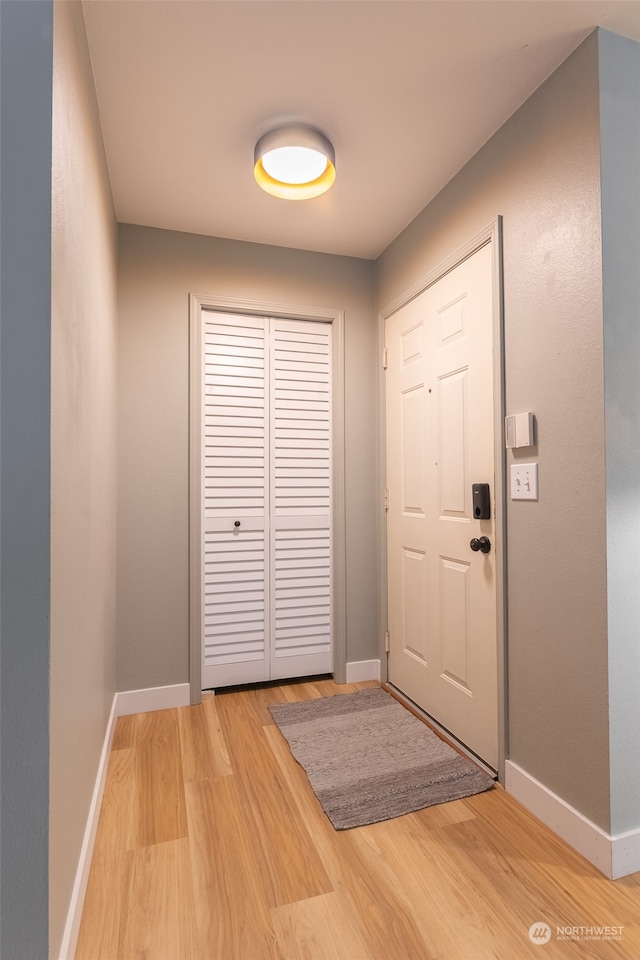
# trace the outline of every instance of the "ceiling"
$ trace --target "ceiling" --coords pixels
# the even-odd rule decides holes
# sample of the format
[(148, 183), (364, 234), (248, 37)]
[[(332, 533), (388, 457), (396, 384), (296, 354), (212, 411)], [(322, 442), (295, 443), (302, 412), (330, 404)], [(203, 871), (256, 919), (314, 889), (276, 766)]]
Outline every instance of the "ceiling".
[[(640, 41), (640, 3), (611, 0), (438, 0), (84, 0), (83, 8), (117, 220), (194, 233), (374, 259), (597, 24)], [(262, 192), (253, 180), (253, 148), (258, 137), (280, 121), (300, 120), (317, 126), (334, 142), (337, 182), (326, 195), (305, 202), (278, 200)]]

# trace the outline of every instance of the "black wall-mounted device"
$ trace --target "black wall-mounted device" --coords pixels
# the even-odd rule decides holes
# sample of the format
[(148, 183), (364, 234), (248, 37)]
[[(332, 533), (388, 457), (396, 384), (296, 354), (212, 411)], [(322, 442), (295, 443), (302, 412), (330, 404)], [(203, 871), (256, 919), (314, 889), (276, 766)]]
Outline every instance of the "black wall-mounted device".
[(478, 520), (489, 519), (491, 515), (490, 500), (490, 488), (488, 483), (476, 483), (472, 485), (472, 499), (473, 517)]

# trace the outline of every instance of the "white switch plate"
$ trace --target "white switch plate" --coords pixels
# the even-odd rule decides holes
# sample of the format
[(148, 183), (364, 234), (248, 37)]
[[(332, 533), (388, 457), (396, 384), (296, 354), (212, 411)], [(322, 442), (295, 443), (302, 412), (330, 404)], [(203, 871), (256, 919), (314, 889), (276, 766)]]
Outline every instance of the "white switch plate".
[(538, 500), (538, 463), (518, 464), (511, 464), (511, 500)]

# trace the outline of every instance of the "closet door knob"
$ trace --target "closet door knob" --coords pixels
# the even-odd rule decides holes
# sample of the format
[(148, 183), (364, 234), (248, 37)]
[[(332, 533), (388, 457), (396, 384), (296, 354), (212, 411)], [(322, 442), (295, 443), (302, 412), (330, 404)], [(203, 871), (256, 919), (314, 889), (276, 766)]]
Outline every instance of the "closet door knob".
[(234, 527), (238, 528), (241, 526), (241, 522), (238, 520), (237, 519), (234, 523)]

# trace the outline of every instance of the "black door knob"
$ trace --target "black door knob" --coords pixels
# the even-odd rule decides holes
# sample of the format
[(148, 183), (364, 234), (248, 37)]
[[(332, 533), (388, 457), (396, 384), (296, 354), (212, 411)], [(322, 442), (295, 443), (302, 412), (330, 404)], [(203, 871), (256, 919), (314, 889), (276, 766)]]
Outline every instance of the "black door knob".
[(491, 549), (491, 543), (487, 536), (483, 536), (479, 538), (473, 538), (470, 542), (470, 548), (475, 552), (479, 551), (485, 554), (489, 553)]
[(234, 523), (234, 527), (238, 528), (241, 526), (241, 522), (238, 520), (237, 519)]

